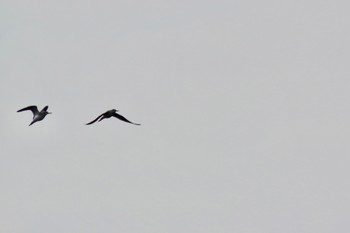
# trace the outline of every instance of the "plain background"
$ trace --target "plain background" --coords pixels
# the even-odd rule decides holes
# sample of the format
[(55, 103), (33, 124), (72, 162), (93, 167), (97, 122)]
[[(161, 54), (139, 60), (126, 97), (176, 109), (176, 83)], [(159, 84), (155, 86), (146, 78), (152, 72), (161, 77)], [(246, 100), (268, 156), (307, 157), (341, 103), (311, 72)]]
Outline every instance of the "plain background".
[[(312, 0), (297, 1), (257, 0), (175, 0), (162, 1), (156, 0), (88, 1), (84, 0), (34, 1), (5, 0), (0, 3), (0, 103), (1, 108), (0, 139), (0, 233), (91, 233), (112, 232), (135, 233), (263, 233), (329, 233), (350, 231), (349, 162), (349, 117), (350, 5), (348, 1)], [(48, 106), (53, 114), (29, 127), (31, 112), (15, 113), (19, 109), (29, 105)], [(122, 115), (142, 126), (134, 126), (112, 118), (89, 126), (84, 124), (111, 108), (119, 109)]]

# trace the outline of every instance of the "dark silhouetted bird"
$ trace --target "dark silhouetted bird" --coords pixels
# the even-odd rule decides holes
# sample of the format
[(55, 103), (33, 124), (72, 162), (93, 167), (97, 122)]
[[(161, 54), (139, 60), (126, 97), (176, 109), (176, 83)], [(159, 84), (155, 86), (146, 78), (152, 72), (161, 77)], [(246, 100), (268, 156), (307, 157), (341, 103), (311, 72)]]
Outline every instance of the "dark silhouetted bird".
[(118, 118), (118, 119), (128, 123), (136, 125), (140, 125), (141, 124), (137, 124), (132, 122), (128, 120), (124, 117), (116, 113), (119, 110), (113, 109), (108, 111), (107, 111), (99, 116), (94, 120), (86, 124), (87, 125), (89, 125), (95, 123), (96, 121), (100, 121), (106, 118), (114, 117)]
[(51, 114), (52, 113), (47, 111), (48, 107), (49, 106), (45, 106), (39, 113), (37, 106), (28, 106), (28, 107), (18, 110), (17, 112), (27, 111), (28, 110), (32, 111), (33, 115), (33, 119), (29, 126), (35, 123), (35, 122), (43, 120), (47, 114)]

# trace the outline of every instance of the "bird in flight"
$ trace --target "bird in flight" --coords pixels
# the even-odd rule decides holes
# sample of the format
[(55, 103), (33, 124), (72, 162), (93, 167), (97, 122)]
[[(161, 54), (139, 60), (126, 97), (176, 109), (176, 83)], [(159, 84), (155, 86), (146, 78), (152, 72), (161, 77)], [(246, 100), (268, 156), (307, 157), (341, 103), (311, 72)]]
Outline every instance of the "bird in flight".
[(94, 120), (86, 124), (87, 125), (89, 125), (95, 123), (96, 121), (100, 121), (107, 118), (113, 117), (117, 118), (122, 121), (132, 124), (136, 125), (140, 125), (141, 124), (134, 123), (128, 120), (124, 117), (123, 116), (116, 113), (119, 110), (113, 109), (108, 111), (107, 111), (99, 116)]
[(17, 111), (18, 112), (26, 111), (28, 110), (32, 111), (33, 115), (33, 119), (29, 126), (35, 123), (35, 122), (43, 120), (47, 114), (51, 114), (52, 113), (47, 111), (48, 107), (49, 106), (45, 106), (39, 113), (37, 106), (29, 106), (27, 107), (26, 107)]

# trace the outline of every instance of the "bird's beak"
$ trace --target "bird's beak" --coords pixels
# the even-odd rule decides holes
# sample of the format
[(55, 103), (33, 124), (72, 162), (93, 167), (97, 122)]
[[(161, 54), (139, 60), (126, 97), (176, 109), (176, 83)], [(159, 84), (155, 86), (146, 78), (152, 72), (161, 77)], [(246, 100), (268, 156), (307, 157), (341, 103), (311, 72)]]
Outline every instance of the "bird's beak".
[(52, 114), (52, 112), (48, 112), (48, 114)]

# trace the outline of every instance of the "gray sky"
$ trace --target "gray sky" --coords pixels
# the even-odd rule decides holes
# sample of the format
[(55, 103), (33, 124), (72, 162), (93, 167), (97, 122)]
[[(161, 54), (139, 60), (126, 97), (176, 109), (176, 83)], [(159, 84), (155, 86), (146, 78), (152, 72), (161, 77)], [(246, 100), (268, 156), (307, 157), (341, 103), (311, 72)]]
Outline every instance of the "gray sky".
[[(6, 233), (99, 233), (103, 232), (146, 233), (279, 233), (283, 232), (314, 233), (349, 232), (350, 191), (349, 180), (350, 88), (349, 3), (345, 1), (274, 1), (243, 0), (143, 1), (88, 1), (84, 0), (36, 1), (4, 1), (0, 2), (0, 103), (2, 111), (0, 137), (0, 231)], [(132, 121), (143, 124), (139, 127), (111, 119), (89, 126), (83, 125), (112, 107)], [(31, 112), (15, 113), (19, 109), (29, 105), (48, 106), (53, 113), (30, 127)]]

